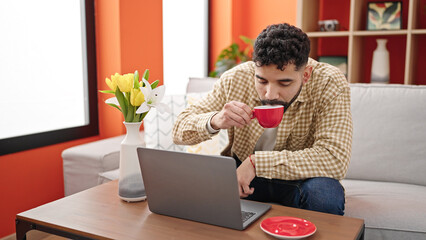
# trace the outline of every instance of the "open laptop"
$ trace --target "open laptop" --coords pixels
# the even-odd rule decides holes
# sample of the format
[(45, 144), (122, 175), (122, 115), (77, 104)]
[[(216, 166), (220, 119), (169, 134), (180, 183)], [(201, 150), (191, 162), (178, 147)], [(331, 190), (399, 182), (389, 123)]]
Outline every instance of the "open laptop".
[(242, 200), (239, 197), (235, 160), (229, 157), (219, 156), (203, 155), (146, 148), (139, 147), (137, 150), (150, 211), (159, 214), (236, 229), (243, 230), (270, 209), (270, 205), (254, 201)]

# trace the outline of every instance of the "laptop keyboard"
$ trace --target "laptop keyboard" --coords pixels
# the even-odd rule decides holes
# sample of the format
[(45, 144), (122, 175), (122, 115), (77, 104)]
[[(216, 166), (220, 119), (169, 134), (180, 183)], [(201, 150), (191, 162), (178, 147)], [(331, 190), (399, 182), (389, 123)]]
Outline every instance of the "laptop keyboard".
[(241, 211), (242, 215), (242, 219), (243, 223), (245, 222), (255, 214), (256, 213), (252, 212)]

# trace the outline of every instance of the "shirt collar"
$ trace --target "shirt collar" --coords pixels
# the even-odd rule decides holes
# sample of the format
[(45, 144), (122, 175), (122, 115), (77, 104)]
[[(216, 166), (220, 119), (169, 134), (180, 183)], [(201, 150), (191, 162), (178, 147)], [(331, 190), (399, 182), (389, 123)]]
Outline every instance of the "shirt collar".
[(308, 97), (307, 96), (307, 88), (305, 83), (302, 87), (302, 89), (299, 95), (296, 99), (295, 102), (303, 102), (307, 101)]
[[(305, 102), (309, 100), (309, 94), (308, 90), (312, 80), (312, 73), (311, 74), (311, 75), (307, 82), (307, 83), (302, 86), (302, 90), (299, 96), (298, 97), (295, 101), (296, 102)], [(313, 59), (312, 58), (308, 58), (308, 65), (312, 66), (313, 70), (312, 71), (313, 73), (313, 71), (315, 67), (317, 62)]]

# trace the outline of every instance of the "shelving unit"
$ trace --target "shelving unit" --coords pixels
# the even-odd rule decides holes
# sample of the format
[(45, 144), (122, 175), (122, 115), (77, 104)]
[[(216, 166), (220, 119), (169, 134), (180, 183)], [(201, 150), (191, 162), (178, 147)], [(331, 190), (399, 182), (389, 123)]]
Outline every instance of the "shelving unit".
[[(419, 6), (426, 3), (421, 0), (402, 0), (402, 30), (388, 30), (372, 31), (366, 30), (367, 14), (367, 2), (376, 2), (379, 0), (298, 0), (297, 26), (307, 33), (311, 40), (311, 57), (315, 59), (323, 55), (334, 55), (347, 56), (348, 62), (348, 81), (352, 83), (363, 82), (370, 83), (371, 61), (373, 52), (376, 47), (375, 39), (380, 38), (388, 39), (388, 43), (387, 47), (390, 53), (390, 83), (411, 84), (426, 84), (426, 73), (420, 69), (426, 66), (426, 29), (425, 18), (426, 6)], [(318, 31), (318, 20), (337, 19), (341, 24), (342, 31), (326, 32), (322, 32)]]

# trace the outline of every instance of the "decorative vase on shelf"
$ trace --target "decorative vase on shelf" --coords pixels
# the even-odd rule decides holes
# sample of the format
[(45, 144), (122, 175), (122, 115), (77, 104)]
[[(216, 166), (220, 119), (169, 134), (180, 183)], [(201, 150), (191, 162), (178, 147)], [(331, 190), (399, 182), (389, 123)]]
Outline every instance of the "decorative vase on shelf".
[(139, 130), (142, 122), (123, 122), (126, 128), (126, 133), (125, 137), (121, 143), (120, 155), (119, 178), (119, 197), (123, 200), (129, 202), (134, 202), (141, 201), (146, 199), (146, 195), (140, 167), (137, 153), (136, 148), (144, 145)]
[(371, 83), (389, 83), (389, 53), (386, 47), (387, 39), (376, 39), (377, 43), (377, 48), (374, 50), (373, 55), (372, 63), (371, 76)]

